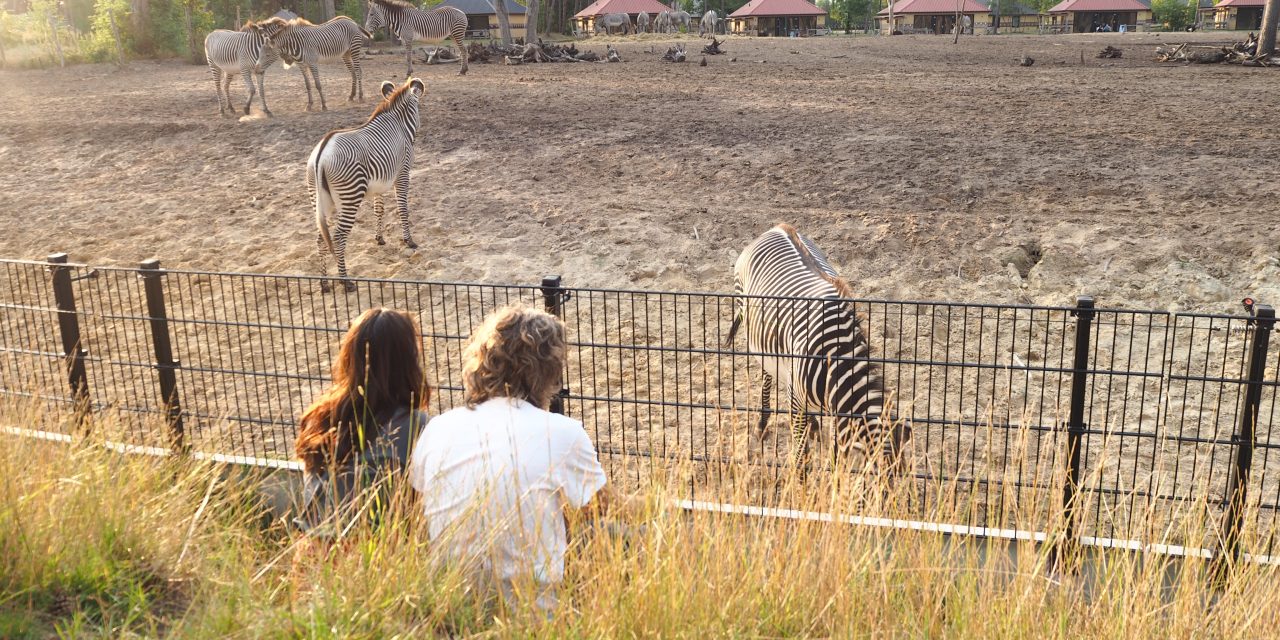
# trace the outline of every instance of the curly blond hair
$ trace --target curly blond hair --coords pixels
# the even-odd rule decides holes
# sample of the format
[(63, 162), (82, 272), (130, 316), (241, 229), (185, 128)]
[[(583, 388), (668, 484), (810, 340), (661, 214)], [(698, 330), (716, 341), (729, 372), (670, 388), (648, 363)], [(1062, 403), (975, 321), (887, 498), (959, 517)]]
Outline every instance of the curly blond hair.
[(558, 318), (540, 310), (518, 304), (502, 308), (492, 313), (474, 330), (464, 351), (462, 371), (465, 403), (470, 409), (494, 397), (510, 397), (524, 400), (545, 409), (561, 386), (567, 351), (564, 325)]

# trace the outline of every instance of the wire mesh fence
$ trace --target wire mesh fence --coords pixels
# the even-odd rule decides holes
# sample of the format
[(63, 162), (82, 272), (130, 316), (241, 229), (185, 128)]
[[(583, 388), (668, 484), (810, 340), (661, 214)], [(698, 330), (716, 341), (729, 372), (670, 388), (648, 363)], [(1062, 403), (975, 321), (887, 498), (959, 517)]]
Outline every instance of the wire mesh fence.
[[(318, 277), (217, 273), (0, 261), (0, 396), (37, 399), (51, 409), (75, 410), (77, 353), (89, 412), (118, 416), (126, 440), (152, 445), (155, 415), (169, 416), (173, 447), (270, 460), (290, 459), (297, 418), (328, 382), (328, 369), (350, 320), (373, 305), (415, 312), (422, 326), (424, 362), (434, 389), (432, 413), (461, 406), (460, 367), (465, 340), (486, 314), (513, 301), (545, 307), (564, 319), (570, 342), (562, 410), (584, 423), (614, 484), (643, 485), (659, 471), (677, 469), (684, 498), (707, 501), (746, 494), (763, 506), (788, 506), (776, 488), (790, 472), (788, 416), (775, 413), (762, 433), (755, 432), (764, 403), (759, 355), (729, 340), (736, 299), (730, 294), (574, 289), (552, 280), (526, 286), (359, 279), (350, 293), (325, 292)], [(1273, 321), (1259, 314), (1236, 316), (1062, 307), (858, 300), (857, 305), (895, 417), (911, 422), (907, 470), (921, 514), (945, 513), (951, 524), (1045, 532), (1070, 498), (1077, 535), (1114, 540), (1156, 540), (1214, 549), (1224, 534), (1221, 524), (1242, 512), (1248, 553), (1272, 555), (1280, 496), (1280, 457), (1274, 432), (1277, 354), (1268, 354), (1265, 338)], [(1204, 525), (1187, 531), (1177, 513), (1198, 504)], [(72, 318), (83, 353), (63, 343)], [(828, 301), (778, 298), (768, 302), (803, 307)], [(1243, 454), (1253, 457), (1241, 474)]]

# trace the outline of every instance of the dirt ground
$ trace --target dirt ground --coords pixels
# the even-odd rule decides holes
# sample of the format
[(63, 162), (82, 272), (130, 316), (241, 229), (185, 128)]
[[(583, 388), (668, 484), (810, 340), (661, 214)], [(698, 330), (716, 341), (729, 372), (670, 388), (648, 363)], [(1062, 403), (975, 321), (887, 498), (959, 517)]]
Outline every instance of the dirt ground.
[[(561, 273), (572, 286), (724, 291), (731, 287), (731, 263), (742, 245), (777, 221), (790, 221), (827, 249), (861, 296), (1058, 304), (1092, 293), (1101, 305), (1238, 312), (1242, 296), (1280, 302), (1280, 248), (1273, 208), (1280, 193), (1274, 162), (1280, 130), (1266, 126), (1277, 71), (1224, 65), (1188, 66), (1153, 63), (1152, 50), (1162, 42), (1225, 40), (1230, 34), (1099, 34), (1075, 36), (940, 37), (773, 39), (732, 38), (705, 67), (660, 62), (667, 39), (620, 42), (624, 64), (477, 65), (463, 78), (454, 66), (418, 66), (428, 86), (410, 204), (419, 251), (372, 243), (371, 211), (363, 212), (348, 255), (354, 276), (534, 284), (544, 273)], [(331, 110), (307, 114), (299, 70), (269, 70), (266, 91), (276, 117), (219, 118), (208, 70), (176, 62), (132, 62), (125, 71), (106, 66), (0, 73), (1, 257), (39, 257), (58, 249), (81, 261), (128, 265), (153, 256), (170, 268), (314, 273), (314, 227), (303, 180), (306, 155), (327, 130), (361, 123), (374, 104), (346, 104), (347, 75), (338, 63), (322, 68)], [(365, 89), (371, 96), (382, 79), (403, 79), (403, 58), (384, 54), (367, 60)], [(1118, 61), (1092, 57), (1107, 43), (1125, 50)], [(1014, 62), (1025, 53), (1037, 60), (1029, 69)], [(243, 105), (244, 87), (236, 79), (234, 98)]]

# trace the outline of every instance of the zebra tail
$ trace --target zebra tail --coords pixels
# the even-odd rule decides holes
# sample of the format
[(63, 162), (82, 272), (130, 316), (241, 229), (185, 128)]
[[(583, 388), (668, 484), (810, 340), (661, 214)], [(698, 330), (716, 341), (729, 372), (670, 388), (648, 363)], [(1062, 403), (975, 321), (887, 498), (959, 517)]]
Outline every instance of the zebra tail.
[(725, 348), (732, 346), (734, 339), (743, 319), (743, 315), (740, 310), (734, 317), (733, 321), (724, 344)]
[(320, 143), (311, 160), (314, 176), (316, 193), (315, 198), (315, 213), (317, 227), (330, 253), (334, 254), (334, 247), (328, 224), (328, 209), (332, 208), (333, 200), (328, 187), (327, 178), (324, 173), (321, 158), (324, 150), (333, 135), (329, 133)]

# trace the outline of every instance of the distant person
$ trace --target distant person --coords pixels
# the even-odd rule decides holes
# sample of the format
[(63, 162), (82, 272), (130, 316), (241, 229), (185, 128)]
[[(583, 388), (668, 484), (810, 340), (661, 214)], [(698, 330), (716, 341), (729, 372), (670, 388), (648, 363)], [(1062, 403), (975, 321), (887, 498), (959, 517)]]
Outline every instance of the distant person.
[(410, 474), (412, 485), (421, 495), (431, 540), (451, 560), (472, 564), (481, 585), (510, 604), (519, 594), (549, 617), (557, 604), (556, 587), (563, 579), (566, 544), (566, 516), (585, 509), (589, 518), (607, 505), (606, 479), (594, 446), (580, 422), (546, 410), (561, 386), (566, 357), (565, 329), (560, 320), (540, 310), (514, 305), (494, 312), (474, 331), (463, 356), (462, 374), (466, 406), (443, 413), (429, 422), (413, 452)]
[(359, 524), (355, 517), (363, 512), (378, 518), (379, 510), (359, 509), (366, 499), (388, 494), (389, 482), (404, 472), (415, 436), (425, 422), (424, 410), (430, 394), (420, 361), (420, 334), (414, 318), (403, 312), (376, 307), (366, 311), (355, 320), (342, 339), (338, 355), (332, 366), (332, 384), (303, 414), (294, 452), (304, 465), (304, 484), (296, 526), (323, 549), (342, 539)]

